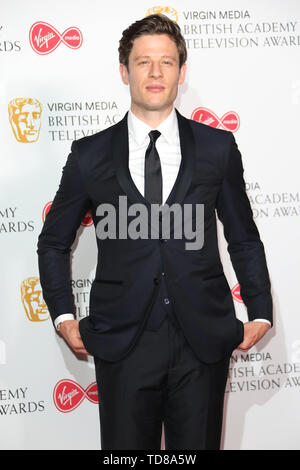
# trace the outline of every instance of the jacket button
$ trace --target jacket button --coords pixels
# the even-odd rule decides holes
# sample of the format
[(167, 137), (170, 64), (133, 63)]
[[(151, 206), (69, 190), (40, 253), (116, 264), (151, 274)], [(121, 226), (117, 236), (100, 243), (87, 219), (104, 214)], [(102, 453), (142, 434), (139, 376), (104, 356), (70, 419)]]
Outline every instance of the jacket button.
[(159, 279), (158, 278), (154, 278), (154, 284), (157, 284), (155, 285), (159, 284)]

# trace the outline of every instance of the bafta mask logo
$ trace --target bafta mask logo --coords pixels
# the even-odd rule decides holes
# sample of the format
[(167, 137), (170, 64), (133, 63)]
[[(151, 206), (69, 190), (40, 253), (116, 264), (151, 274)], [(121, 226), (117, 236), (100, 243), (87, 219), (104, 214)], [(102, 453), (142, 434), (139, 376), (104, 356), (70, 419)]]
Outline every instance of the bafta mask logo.
[(45, 303), (42, 295), (42, 291), (40, 285), (40, 281), (38, 277), (27, 277), (21, 284), (21, 299), (27, 316), (30, 321), (35, 322), (39, 322), (44, 321), (49, 319), (49, 313), (47, 307)]
[(39, 137), (41, 122), (42, 105), (37, 99), (29, 98), (16, 98), (11, 100), (8, 105), (9, 119), (14, 135), (18, 142), (25, 143), (29, 143), (36, 142)]
[(146, 16), (149, 16), (153, 14), (163, 14), (167, 16), (170, 19), (175, 22), (178, 22), (178, 14), (176, 10), (172, 7), (164, 6), (155, 6), (150, 8), (149, 8), (146, 13)]

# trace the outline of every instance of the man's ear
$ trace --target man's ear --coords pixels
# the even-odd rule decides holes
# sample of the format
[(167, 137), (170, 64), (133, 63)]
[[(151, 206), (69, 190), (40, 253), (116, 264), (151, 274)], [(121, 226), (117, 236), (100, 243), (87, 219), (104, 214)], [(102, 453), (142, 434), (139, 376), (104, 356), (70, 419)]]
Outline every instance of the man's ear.
[(186, 71), (186, 63), (182, 65), (179, 72), (179, 79), (178, 84), (183, 84), (185, 79)]
[(124, 84), (126, 85), (130, 84), (129, 83), (128, 71), (127, 68), (125, 64), (120, 64), (120, 67), (119, 67), (121, 78)]

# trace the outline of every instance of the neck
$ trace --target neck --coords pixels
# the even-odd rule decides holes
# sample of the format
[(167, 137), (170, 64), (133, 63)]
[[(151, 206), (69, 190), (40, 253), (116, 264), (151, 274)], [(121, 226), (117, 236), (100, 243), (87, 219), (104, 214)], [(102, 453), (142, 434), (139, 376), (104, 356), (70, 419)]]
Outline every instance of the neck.
[(157, 111), (142, 109), (138, 107), (132, 103), (131, 106), (131, 110), (134, 115), (141, 120), (154, 129), (169, 116), (173, 109), (173, 104), (171, 104), (168, 108), (161, 110), (155, 110)]

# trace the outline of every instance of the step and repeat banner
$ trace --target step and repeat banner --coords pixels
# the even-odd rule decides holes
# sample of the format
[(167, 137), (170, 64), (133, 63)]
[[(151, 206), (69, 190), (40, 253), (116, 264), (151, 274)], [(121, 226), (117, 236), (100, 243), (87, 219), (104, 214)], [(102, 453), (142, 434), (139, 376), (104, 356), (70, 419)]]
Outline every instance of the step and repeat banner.
[[(300, 226), (299, 151), (300, 71), (300, 4), (298, 0), (194, 0), (154, 3), (144, 0), (101, 2), (94, 0), (54, 1), (50, 2), (10, 0), (1, 6), (0, 27), (0, 124), (1, 192), (0, 215), (1, 282), (0, 375), (0, 449), (100, 449), (98, 402), (101, 398), (101, 390), (97, 391), (93, 359), (75, 356), (54, 329), (41, 292), (36, 251), (38, 237), (58, 186), (72, 141), (95, 133), (116, 123), (124, 116), (130, 104), (129, 92), (119, 76), (118, 47), (122, 32), (131, 23), (149, 14), (162, 12), (179, 24), (186, 40), (188, 55), (186, 81), (180, 88), (175, 107), (185, 116), (213, 127), (232, 131), (242, 153), (247, 191), (266, 252), (272, 285), (274, 305), (274, 326), (260, 343), (247, 353), (233, 351), (226, 390), (222, 449), (300, 449), (300, 326), (299, 303)], [(78, 320), (89, 314), (89, 290), (95, 274), (96, 244), (94, 227), (88, 212), (82, 222), (72, 249), (72, 284)], [(237, 315), (243, 322), (248, 320), (233, 268), (230, 263), (222, 227), (218, 221), (220, 250), (226, 275), (231, 287)]]

